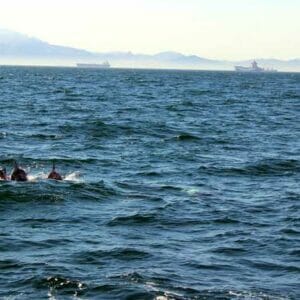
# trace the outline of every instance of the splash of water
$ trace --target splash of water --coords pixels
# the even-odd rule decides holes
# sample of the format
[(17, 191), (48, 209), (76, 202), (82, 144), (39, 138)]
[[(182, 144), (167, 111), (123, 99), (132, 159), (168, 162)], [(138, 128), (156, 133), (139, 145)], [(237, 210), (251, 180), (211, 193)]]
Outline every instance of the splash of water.
[(81, 175), (79, 171), (74, 171), (76, 172), (73, 172), (69, 174), (67, 174), (64, 178), (64, 180), (68, 181), (77, 182), (81, 182), (83, 181), (81, 177)]
[[(65, 175), (64, 177), (63, 175), (63, 181), (74, 182), (76, 183), (83, 182), (83, 180), (79, 171), (75, 171)], [(45, 172), (39, 172), (37, 173), (32, 173), (27, 175), (29, 183), (30, 182), (37, 182), (39, 181), (48, 179), (48, 176), (49, 174)]]

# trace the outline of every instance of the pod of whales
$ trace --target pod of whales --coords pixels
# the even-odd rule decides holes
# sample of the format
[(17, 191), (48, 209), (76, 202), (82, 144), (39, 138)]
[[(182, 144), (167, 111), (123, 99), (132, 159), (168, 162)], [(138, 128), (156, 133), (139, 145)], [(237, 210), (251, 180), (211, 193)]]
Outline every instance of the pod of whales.
[[(19, 166), (17, 162), (14, 162), (14, 168), (11, 174), (11, 176), (8, 176), (7, 173), (6, 168), (4, 168), (0, 169), (0, 180), (5, 181), (10, 181), (8, 180), (15, 181), (24, 181), (22, 182), (28, 181), (28, 177), (26, 172)], [(57, 172), (55, 166), (54, 161), (53, 163), (52, 170), (49, 174), (47, 178), (50, 179), (59, 180), (63, 180), (62, 176)]]

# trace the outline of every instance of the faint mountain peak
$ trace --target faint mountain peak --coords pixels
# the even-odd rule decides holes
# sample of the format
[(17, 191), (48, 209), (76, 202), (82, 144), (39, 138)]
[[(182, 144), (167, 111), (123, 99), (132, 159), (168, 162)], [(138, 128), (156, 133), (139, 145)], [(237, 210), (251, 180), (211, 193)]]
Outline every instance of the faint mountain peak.
[[(102, 53), (98, 53), (76, 48), (69, 47), (50, 44), (34, 37), (10, 30), (0, 28), (0, 64), (33, 64), (65, 65), (74, 66), (77, 62), (96, 63), (105, 61), (109, 61), (113, 67), (146, 68), (171, 68), (205, 70), (234, 70), (235, 64), (249, 65), (252, 60), (247, 60), (239, 62), (217, 60), (209, 59), (195, 55), (187, 55), (173, 51), (164, 51), (153, 55), (132, 53), (131, 51), (123, 52), (119, 51)], [(262, 67), (271, 68), (275, 68), (281, 71), (300, 71), (300, 62), (299, 57), (291, 60), (270, 59), (257, 59), (257, 61)]]
[(32, 43), (47, 44), (48, 46), (48, 43), (42, 41), (36, 38), (28, 36), (28, 35), (13, 31), (5, 29), (0, 29), (0, 44), (7, 44), (12, 45), (16, 44), (16, 45), (24, 43)]
[(163, 51), (165, 52), (161, 52), (154, 55), (152, 56), (160, 59), (169, 60), (173, 60), (180, 59), (186, 56), (178, 52), (170, 51)]
[(3, 55), (15, 57), (53, 57), (65, 57), (77, 55), (78, 57), (87, 56), (92, 56), (93, 54), (85, 50), (68, 47), (52, 45), (37, 38), (28, 36), (28, 35), (5, 29), (0, 29), (0, 55)]

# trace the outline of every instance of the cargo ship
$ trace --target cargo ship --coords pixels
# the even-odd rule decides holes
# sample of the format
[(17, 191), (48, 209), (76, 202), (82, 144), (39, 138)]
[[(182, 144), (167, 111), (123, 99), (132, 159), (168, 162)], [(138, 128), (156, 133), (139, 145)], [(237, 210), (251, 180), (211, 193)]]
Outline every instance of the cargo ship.
[(235, 66), (235, 71), (240, 72), (277, 72), (277, 70), (273, 69), (266, 69), (259, 67), (256, 61), (253, 61), (251, 65), (251, 67), (237, 66)]
[(100, 69), (110, 68), (110, 65), (108, 61), (106, 61), (101, 64), (87, 63), (77, 63), (77, 67), (80, 68), (102, 68)]

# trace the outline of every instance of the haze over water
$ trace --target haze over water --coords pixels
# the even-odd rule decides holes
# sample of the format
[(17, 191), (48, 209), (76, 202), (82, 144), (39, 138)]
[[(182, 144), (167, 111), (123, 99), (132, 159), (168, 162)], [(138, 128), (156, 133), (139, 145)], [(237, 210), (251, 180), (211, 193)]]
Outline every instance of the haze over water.
[[(30, 181), (25, 183), (0, 182), (0, 299), (300, 299), (299, 281), (300, 275), (299, 253), (300, 147), (300, 74), (292, 73), (264, 74), (241, 74), (230, 72), (123, 70), (95, 70), (66, 68), (0, 67), (1, 116), (0, 139), (0, 165), (9, 169), (15, 159), (29, 171)], [(45, 180), (53, 160), (66, 180), (62, 182)]]

